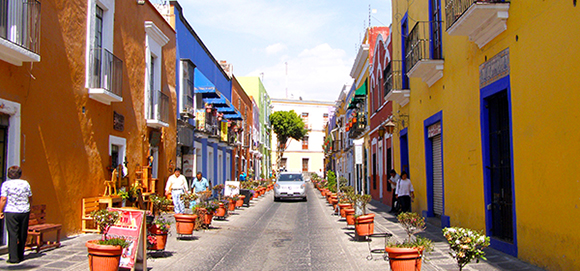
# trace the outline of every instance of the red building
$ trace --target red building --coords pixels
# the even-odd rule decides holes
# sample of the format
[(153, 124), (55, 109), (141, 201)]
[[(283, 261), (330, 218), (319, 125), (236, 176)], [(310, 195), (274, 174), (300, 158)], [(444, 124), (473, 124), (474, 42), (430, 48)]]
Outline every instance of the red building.
[(379, 200), (388, 205), (391, 206), (392, 192), (388, 182), (389, 172), (393, 167), (393, 151), (391, 137), (385, 125), (391, 120), (392, 114), (392, 102), (387, 100), (386, 96), (392, 88), (392, 53), (391, 35), (387, 32), (378, 35), (374, 44), (375, 46), (374, 54), (370, 56), (372, 62), (369, 81), (370, 85), (368, 98), (369, 100), (369, 107), (370, 123), (369, 121), (370, 134), (369, 138), (370, 144), (370, 155), (372, 163), (370, 163), (370, 179), (381, 184), (378, 186), (372, 186), (370, 190), (373, 199)]

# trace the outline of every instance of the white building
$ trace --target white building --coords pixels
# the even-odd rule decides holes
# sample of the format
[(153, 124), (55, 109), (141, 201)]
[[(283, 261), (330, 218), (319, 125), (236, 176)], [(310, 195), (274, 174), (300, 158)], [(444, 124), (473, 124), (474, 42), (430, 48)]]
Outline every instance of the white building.
[[(301, 141), (290, 139), (281, 161), (281, 167), (293, 172), (314, 172), (320, 175), (324, 168), (324, 152), (323, 147), (325, 134), (324, 128), (329, 119), (329, 116), (334, 109), (335, 101), (329, 101), (296, 100), (292, 99), (277, 99), (273, 98), (271, 101), (273, 108), (272, 112), (294, 110), (298, 115), (302, 117), (309, 131), (306, 138)], [(273, 168), (277, 168), (276, 164), (277, 160), (277, 138), (275, 132), (271, 142), (272, 150), (272, 164)]]

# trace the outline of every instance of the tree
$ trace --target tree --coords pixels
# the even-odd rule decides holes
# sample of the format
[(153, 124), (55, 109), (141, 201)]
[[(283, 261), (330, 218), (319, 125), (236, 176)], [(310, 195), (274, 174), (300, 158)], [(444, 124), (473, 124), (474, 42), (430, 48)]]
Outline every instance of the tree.
[(279, 111), (275, 112), (270, 115), (270, 122), (277, 137), (277, 159), (276, 164), (278, 169), (280, 168), (280, 164), (282, 156), (288, 145), (289, 139), (301, 140), (307, 135), (308, 131), (305, 127), (303, 120), (292, 110), (289, 111)]

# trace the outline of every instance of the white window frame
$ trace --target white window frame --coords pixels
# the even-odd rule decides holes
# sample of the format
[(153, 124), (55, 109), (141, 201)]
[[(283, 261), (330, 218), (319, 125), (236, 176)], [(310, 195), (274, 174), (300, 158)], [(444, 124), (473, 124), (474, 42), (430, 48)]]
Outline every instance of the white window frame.
[[(145, 74), (145, 86), (144, 90), (145, 104), (144, 103), (146, 119), (150, 114), (149, 109), (151, 108), (147, 105), (155, 101), (150, 101), (150, 95), (148, 95), (150, 91), (161, 91), (161, 74), (162, 52), (162, 47), (168, 43), (169, 39), (152, 21), (145, 21), (146, 41), (145, 61), (146, 65)], [(154, 74), (155, 78), (153, 78), (154, 82), (154, 89), (150, 89), (151, 60), (153, 55), (154, 59)]]
[(85, 87), (89, 88), (91, 66), (91, 52), (95, 39), (96, 9), (97, 4), (103, 11), (103, 27), (102, 48), (106, 49), (113, 53), (114, 37), (114, 24), (115, 4), (115, 0), (88, 0), (87, 13), (87, 30), (86, 43), (85, 66)]
[[(187, 103), (186, 105), (187, 100), (185, 98), (185, 93), (187, 90), (186, 86), (187, 84), (185, 75), (186, 69), (190, 66), (192, 67), (191, 80), (194, 80), (194, 73), (195, 66), (190, 60), (186, 59), (182, 59), (179, 66), (180, 70), (179, 71), (179, 83), (180, 81), (179, 93), (181, 102), (179, 104), (179, 112), (187, 112), (186, 107), (187, 109)], [(193, 112), (190, 113), (194, 114), (196, 107), (196, 96), (192, 88), (191, 92), (193, 103), (189, 106)]]

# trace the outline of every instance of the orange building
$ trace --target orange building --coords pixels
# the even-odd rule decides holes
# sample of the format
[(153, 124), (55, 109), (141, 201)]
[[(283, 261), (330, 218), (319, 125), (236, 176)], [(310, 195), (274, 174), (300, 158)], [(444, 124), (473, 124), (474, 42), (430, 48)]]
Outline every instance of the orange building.
[[(22, 4), (36, 1), (14, 0), (7, 9), (0, 9), (8, 18), (7, 23), (0, 23), (0, 144), (1, 178), (4, 182), (6, 167), (19, 164), (23, 170), (23, 179), (29, 180), (33, 193), (34, 204), (47, 204), (47, 221), (63, 224), (64, 233), (68, 235), (78, 233), (81, 227), (81, 198), (100, 196), (104, 190), (104, 180), (111, 180), (111, 169), (122, 163), (130, 182), (134, 182), (136, 167), (148, 164), (149, 153), (154, 158), (151, 164), (153, 177), (159, 178), (157, 189), (162, 188), (175, 160), (176, 145), (175, 118), (170, 112), (175, 112), (175, 32), (150, 2), (107, 0), (45, 0), (41, 4)], [(7, 244), (2, 237), (0, 245)], [(19, 25), (12, 22), (28, 22)]]

